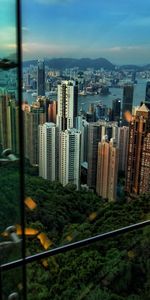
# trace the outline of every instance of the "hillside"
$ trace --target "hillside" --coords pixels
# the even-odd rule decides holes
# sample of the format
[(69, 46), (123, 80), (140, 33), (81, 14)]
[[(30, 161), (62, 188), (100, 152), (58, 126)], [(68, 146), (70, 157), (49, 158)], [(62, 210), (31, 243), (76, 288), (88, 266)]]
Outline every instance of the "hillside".
[[(28, 287), (28, 300), (45, 300), (49, 299), (60, 300), (80, 300), (84, 299), (91, 300), (148, 300), (150, 293), (150, 246), (149, 242), (150, 234), (150, 227), (145, 228), (119, 237), (100, 242), (88, 247), (62, 254), (28, 265), (27, 269)], [(92, 193), (83, 191), (77, 192), (71, 184), (64, 188), (57, 182), (51, 183), (46, 180), (33, 176), (34, 172), (31, 168), (27, 168), (27, 173), (25, 178), (26, 186), (26, 196), (32, 198), (36, 204), (36, 208), (32, 210), (26, 207), (26, 226), (36, 230), (43, 235), (44, 239), (50, 242), (47, 249), (51, 249), (64, 244), (75, 241), (137, 222), (148, 219), (150, 214), (150, 195), (146, 195), (133, 199), (128, 203), (121, 201), (117, 203), (110, 203), (104, 202), (98, 197)], [(0, 204), (2, 209), (0, 212), (0, 226), (8, 224), (18, 224), (19, 220), (19, 216), (17, 208), (18, 204), (18, 177), (16, 164), (9, 166), (1, 167), (0, 180), (2, 184), (0, 192)], [(46, 250), (38, 237), (34, 235), (27, 238), (27, 255), (31, 255)], [(18, 280), (17, 274), (14, 280)]]
[[(107, 59), (103, 58), (92, 59), (88, 58), (74, 59), (76, 58), (55, 58), (53, 59), (45, 59), (45, 64), (50, 67), (48, 68), (63, 70), (61, 69), (70, 68), (79, 67), (79, 69), (86, 70), (84, 69), (91, 68), (98, 69), (103, 68), (109, 70), (113, 70), (115, 66), (110, 62)], [(29, 64), (35, 65), (37, 64), (37, 60), (33, 60), (29, 61), (24, 61), (23, 64), (24, 67), (28, 67), (31, 65)]]

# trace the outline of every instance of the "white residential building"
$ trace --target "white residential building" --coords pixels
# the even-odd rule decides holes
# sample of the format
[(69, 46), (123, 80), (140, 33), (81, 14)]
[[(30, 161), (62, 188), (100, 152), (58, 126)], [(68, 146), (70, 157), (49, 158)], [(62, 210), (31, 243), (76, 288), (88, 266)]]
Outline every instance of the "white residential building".
[(78, 86), (76, 82), (71, 80), (67, 81), (63, 81), (59, 84), (58, 85), (58, 107), (57, 120), (57, 124), (59, 128), (60, 131), (63, 131), (67, 129), (75, 127), (75, 119), (77, 115), (78, 107)]
[(58, 180), (58, 166), (59, 160), (58, 162), (58, 157), (59, 151), (58, 153), (59, 145), (59, 131), (57, 126), (56, 128), (56, 124), (52, 123), (46, 123), (42, 125), (39, 125), (39, 176), (43, 177), (45, 179), (52, 181)]
[(74, 128), (63, 131), (60, 132), (59, 147), (59, 180), (62, 184), (64, 186), (68, 184), (68, 183), (72, 183), (76, 185), (77, 189), (79, 189), (80, 181), (80, 159), (81, 139), (81, 132)]

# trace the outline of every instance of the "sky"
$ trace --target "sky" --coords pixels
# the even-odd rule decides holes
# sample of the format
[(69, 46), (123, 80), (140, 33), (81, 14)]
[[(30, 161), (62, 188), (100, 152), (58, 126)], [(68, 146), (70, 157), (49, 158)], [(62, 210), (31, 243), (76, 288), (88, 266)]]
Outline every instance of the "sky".
[[(94, 58), (103, 57), (116, 64), (141, 64), (150, 63), (150, 19), (149, 15), (150, 7), (150, 0), (69, 0), (22, 0), (22, 12), (23, 54), (24, 59), (30, 59), (62, 57), (71, 57), (78, 58), (87, 57)], [(3, 10), (0, 14), (0, 37), (2, 46), (0, 50), (0, 54), (14, 52), (15, 46), (15, 21), (14, 10), (15, 0), (0, 0), (3, 4)]]

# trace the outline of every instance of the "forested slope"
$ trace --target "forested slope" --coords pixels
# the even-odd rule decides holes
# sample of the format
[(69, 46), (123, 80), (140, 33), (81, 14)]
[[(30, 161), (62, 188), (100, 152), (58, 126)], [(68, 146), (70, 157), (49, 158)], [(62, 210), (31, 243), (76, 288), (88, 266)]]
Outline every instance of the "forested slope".
[[(113, 239), (109, 239), (81, 249), (62, 254), (28, 265), (27, 271), (28, 277), (28, 299), (35, 300), (61, 299), (114, 300), (145, 300), (150, 299), (150, 231), (149, 226), (145, 228)], [(26, 227), (35, 229), (40, 233), (44, 234), (50, 242), (48, 249), (72, 242), (104, 232), (141, 221), (146, 220), (150, 217), (150, 195), (143, 195), (127, 202), (125, 200), (117, 203), (108, 203), (104, 202), (98, 197), (92, 193), (83, 191), (77, 192), (73, 186), (68, 185), (65, 189), (57, 182), (52, 183), (35, 176), (31, 176), (31, 170), (28, 169), (25, 179), (26, 187), (26, 197), (30, 197), (36, 202), (36, 208), (32, 210), (26, 207)], [(0, 178), (2, 185), (0, 191), (0, 202), (1, 206), (0, 217), (0, 224), (2, 228), (11, 224), (19, 224), (18, 199), (18, 191), (19, 186), (17, 169), (16, 165), (1, 167)], [(45, 250), (37, 235), (27, 237), (27, 256)]]

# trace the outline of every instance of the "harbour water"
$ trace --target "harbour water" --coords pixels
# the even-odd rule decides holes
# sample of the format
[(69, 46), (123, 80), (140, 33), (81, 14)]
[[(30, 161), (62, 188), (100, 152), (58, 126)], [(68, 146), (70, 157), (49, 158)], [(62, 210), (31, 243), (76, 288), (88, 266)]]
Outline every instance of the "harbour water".
[[(85, 111), (87, 111), (90, 104), (92, 103), (96, 105), (100, 103), (101, 102), (108, 107), (112, 108), (112, 100), (118, 98), (120, 98), (122, 101), (123, 95), (123, 88), (110, 88), (110, 94), (106, 96), (98, 95), (93, 95), (79, 96), (78, 101), (78, 111), (81, 109)], [(143, 79), (139, 79), (137, 84), (134, 85), (134, 91), (133, 106), (136, 106), (140, 105), (140, 101), (144, 101), (145, 97), (146, 84), (147, 80)], [(36, 98), (36, 97), (31, 95), (31, 93), (23, 92), (23, 100), (28, 102), (30, 104), (37, 99)], [(57, 96), (52, 95), (50, 98), (52, 100), (57, 100)]]

